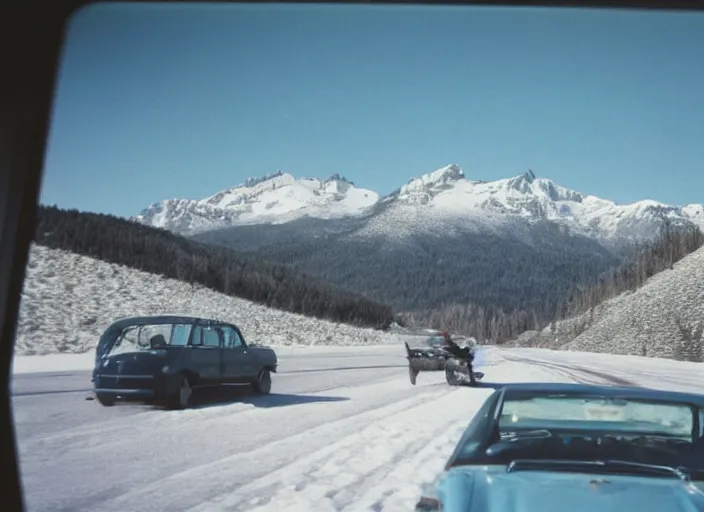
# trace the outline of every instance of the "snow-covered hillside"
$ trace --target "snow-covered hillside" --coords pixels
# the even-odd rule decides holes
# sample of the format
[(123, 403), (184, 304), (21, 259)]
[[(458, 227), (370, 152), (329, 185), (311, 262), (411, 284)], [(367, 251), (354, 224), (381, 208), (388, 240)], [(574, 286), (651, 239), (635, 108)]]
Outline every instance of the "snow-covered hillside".
[(201, 200), (168, 200), (151, 206), (133, 219), (143, 223), (188, 235), (210, 230), (240, 225), (283, 223), (306, 216), (315, 218), (338, 219), (342, 217), (372, 216), (359, 236), (386, 234), (392, 232), (396, 236), (425, 230), (450, 229), (455, 225), (470, 226), (492, 231), (500, 231), (513, 225), (518, 220), (547, 220), (569, 227), (573, 232), (608, 241), (650, 238), (665, 218), (675, 223), (693, 223), (704, 228), (704, 205), (671, 206), (647, 199), (625, 206), (565, 188), (546, 178), (539, 178), (530, 170), (515, 177), (493, 181), (470, 180), (458, 165), (452, 164), (412, 179), (392, 194), (382, 198), (375, 192), (358, 188), (336, 175), (325, 181), (314, 179), (296, 179), (292, 175), (279, 173), (254, 180)]
[(263, 223), (282, 223), (306, 216), (317, 218), (341, 218), (362, 213), (378, 202), (379, 196), (373, 191), (357, 188), (349, 181), (335, 174), (326, 180), (311, 178), (296, 179), (291, 174), (279, 172), (261, 178), (250, 178), (242, 185), (219, 192), (212, 196), (201, 200), (171, 199), (150, 206), (132, 219), (142, 223), (186, 235), (229, 226)]
[(179, 313), (213, 317), (233, 322), (241, 327), (246, 340), (273, 345), (360, 345), (398, 343), (398, 337), (393, 334), (320, 320), (273, 309), (244, 300), (220, 294), (200, 286), (193, 287), (183, 282), (97, 260), (69, 252), (32, 245), (24, 286), (17, 330), (16, 354), (76, 353), (91, 350), (97, 342), (98, 337), (107, 325), (119, 317), (150, 314)]
[(704, 361), (704, 247), (676, 263), (672, 269), (661, 272), (650, 278), (644, 286), (633, 292), (626, 293), (609, 300), (583, 315), (560, 322), (548, 327), (539, 333), (526, 333), (518, 339), (518, 344), (578, 351), (598, 352)]

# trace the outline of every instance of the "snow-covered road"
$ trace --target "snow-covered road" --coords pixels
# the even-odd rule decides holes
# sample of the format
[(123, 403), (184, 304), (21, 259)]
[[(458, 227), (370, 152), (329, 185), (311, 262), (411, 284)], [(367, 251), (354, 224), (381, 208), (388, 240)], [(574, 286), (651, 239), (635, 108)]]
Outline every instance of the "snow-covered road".
[(491, 384), (515, 381), (542, 381), (625, 382), (652, 386), (664, 381), (669, 388), (698, 391), (704, 382), (701, 365), (640, 358), (515, 349), (486, 349), (483, 356), (486, 386), (478, 389), (447, 387), (442, 373), (421, 373), (417, 386), (410, 386), (403, 351), (395, 346), (354, 348), (280, 349), (281, 371), (275, 376), (273, 396), (259, 397), (244, 395), (206, 397), (198, 407), (184, 411), (165, 411), (135, 404), (106, 408), (86, 399), (90, 385), (88, 372), (77, 369), (55, 373), (16, 373), (14, 381), (14, 410), (26, 500), (30, 511), (146, 511), (293, 510), (362, 510), (411, 511), (420, 491), (436, 476), (468, 421), (492, 390)]

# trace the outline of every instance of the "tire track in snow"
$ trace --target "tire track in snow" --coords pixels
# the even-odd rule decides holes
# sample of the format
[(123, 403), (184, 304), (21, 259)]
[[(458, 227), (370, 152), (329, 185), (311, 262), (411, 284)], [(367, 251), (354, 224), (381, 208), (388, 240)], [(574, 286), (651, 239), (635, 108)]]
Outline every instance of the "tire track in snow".
[[(226, 450), (227, 444), (221, 446), (221, 456), (208, 462), (193, 464), (186, 457), (178, 470), (168, 475), (142, 482), (123, 483), (122, 488), (101, 493), (97, 492), (71, 503), (71, 510), (99, 510), (103, 512), (132, 510), (183, 510), (202, 502), (204, 496), (218, 495), (224, 492), (235, 493), (239, 487), (259, 478), (265, 478), (283, 464), (290, 464), (308, 455), (310, 450), (318, 450), (333, 444), (342, 436), (348, 436), (370, 424), (407, 409), (435, 401), (450, 391), (444, 382), (421, 387), (425, 392), (401, 399), (390, 404), (386, 402), (349, 414), (344, 409), (329, 422), (315, 424), (303, 430), (297, 430), (283, 437), (250, 449), (233, 447), (232, 453)], [(314, 418), (321, 407), (330, 408), (335, 404), (310, 403), (296, 407), (309, 409), (304, 415)], [(259, 409), (251, 411), (250, 417), (257, 413), (262, 421), (275, 423), (274, 410)], [(240, 413), (232, 418), (238, 420), (232, 429), (247, 429), (247, 422), (241, 422), (246, 414)], [(362, 390), (368, 394), (378, 396), (381, 389), (377, 384)], [(408, 386), (405, 377), (398, 385)], [(279, 416), (279, 421), (287, 421), (284, 414)], [(254, 422), (250, 428), (256, 429), (258, 422)], [(203, 434), (207, 434), (208, 428), (202, 428)], [(153, 504), (151, 509), (145, 503)], [(204, 423), (198, 422), (200, 429)]]
[[(545, 349), (512, 349), (505, 349), (513, 353), (509, 356), (504, 354), (505, 357), (511, 357), (516, 360), (533, 361), (561, 365), (565, 367), (577, 367), (585, 371), (594, 372), (605, 373), (610, 376), (617, 375), (633, 385), (680, 391), (700, 392), (702, 385), (701, 363), (695, 363), (647, 357), (594, 353), (585, 353), (565, 351), (552, 351)], [(542, 356), (516, 354), (522, 351), (537, 352)]]
[[(175, 421), (191, 420), (196, 414), (204, 427), (208, 421), (217, 422), (226, 416), (251, 412), (268, 407), (268, 400), (286, 394), (278, 393), (261, 397), (244, 393), (240, 396), (220, 402), (206, 402), (193, 408), (181, 411), (168, 411), (153, 405), (131, 404), (120, 404), (115, 407), (143, 408), (137, 413), (121, 417), (103, 420), (52, 434), (23, 440), (23, 447), (46, 446), (51, 443), (59, 443), (66, 446), (73, 442), (79, 442), (84, 449), (103, 448), (110, 443), (110, 439), (121, 439), (121, 434), (138, 423), (141, 428), (158, 430), (171, 429)], [(295, 394), (302, 400), (318, 397), (323, 393), (341, 391), (346, 392), (353, 389), (348, 383), (326, 387), (316, 386), (315, 392)], [(354, 388), (358, 389), (370, 386), (385, 385), (394, 380), (398, 380), (399, 376), (388, 376), (376, 379), (372, 382)], [(100, 439), (95, 437), (96, 431), (101, 433)], [(347, 398), (341, 395), (340, 400)]]
[(379, 482), (358, 497), (357, 503), (348, 507), (346, 511), (370, 511), (379, 512), (385, 510), (394, 510), (410, 511), (414, 509), (419, 497), (432, 492), (434, 484), (442, 473), (444, 465), (469, 422), (464, 418), (453, 422), (447, 429), (441, 430), (439, 435), (429, 440), (426, 445), (408, 460), (393, 469)]
[[(436, 462), (426, 469), (425, 478), (433, 478), (431, 472), (439, 470), (457, 439), (475, 412), (493, 391), (489, 389), (453, 388), (450, 392), (431, 402), (420, 403), (410, 408), (395, 412), (325, 447), (239, 489), (229, 496), (203, 504), (188, 512), (204, 512), (215, 509), (234, 512), (294, 510), (339, 511), (378, 508), (384, 494), (405, 489), (411, 501), (417, 498), (418, 487), (409, 482), (409, 476), (418, 478), (425, 462)], [(408, 469), (409, 457), (412, 465), (421, 471), (411, 475), (406, 471), (398, 471), (399, 466)], [(383, 482), (383, 489), (378, 489), (379, 482)], [(389, 489), (392, 479), (395, 485)]]
[[(348, 511), (412, 510), (421, 491), (436, 479), (461, 434), (478, 409), (494, 390), (490, 388), (469, 388), (453, 388), (435, 401), (422, 404), (387, 417), (308, 455), (236, 490), (229, 495), (207, 501), (188, 512), (206, 512), (212, 510), (274, 512), (282, 510)], [(493, 380), (500, 382), (511, 381), (518, 373), (529, 380), (550, 380), (552, 372), (520, 363), (507, 362), (499, 364), (500, 371)]]
[(632, 381), (614, 375), (583, 367), (567, 363), (560, 363), (522, 357), (512, 356), (503, 356), (508, 361), (518, 362), (542, 367), (555, 373), (563, 375), (571, 381), (580, 383), (601, 385), (608, 384), (620, 386), (624, 386), (643, 387)]

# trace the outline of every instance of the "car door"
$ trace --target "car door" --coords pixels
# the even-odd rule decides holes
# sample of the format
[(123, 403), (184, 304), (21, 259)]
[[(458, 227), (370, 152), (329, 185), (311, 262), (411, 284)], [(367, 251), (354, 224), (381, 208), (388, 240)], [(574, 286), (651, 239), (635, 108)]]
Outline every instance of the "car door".
[(256, 361), (252, 353), (246, 347), (241, 336), (237, 330), (230, 326), (222, 326), (222, 330), (224, 342), (224, 347), (223, 351), (225, 362), (225, 375), (229, 382), (250, 382), (256, 375)]
[(190, 369), (198, 374), (203, 384), (214, 384), (223, 380), (225, 363), (223, 353), (223, 339), (221, 330), (216, 327), (208, 326), (196, 326), (193, 335), (191, 348)]

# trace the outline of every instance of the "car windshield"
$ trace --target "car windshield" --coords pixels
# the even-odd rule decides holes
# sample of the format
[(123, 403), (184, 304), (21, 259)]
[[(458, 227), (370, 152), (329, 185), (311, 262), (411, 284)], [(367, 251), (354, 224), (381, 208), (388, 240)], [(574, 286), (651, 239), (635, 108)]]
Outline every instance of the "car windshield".
[(169, 346), (185, 346), (188, 342), (191, 326), (186, 324), (176, 324), (167, 323), (163, 324), (153, 324), (129, 326), (124, 328), (108, 352), (108, 355), (113, 355), (131, 352), (137, 352), (148, 351)]
[(442, 347), (445, 343), (445, 339), (441, 336), (432, 336), (426, 340), (426, 344), (430, 347)]
[(444, 340), (442, 336), (436, 335), (429, 335), (425, 334), (423, 335), (411, 335), (406, 338), (406, 343), (408, 343), (409, 347), (415, 349), (426, 350), (431, 348), (442, 347), (444, 344)]
[(499, 427), (501, 431), (542, 428), (551, 429), (578, 429), (586, 431), (603, 431), (652, 435), (663, 435), (683, 438), (691, 441), (695, 422), (695, 413), (691, 407), (685, 404), (667, 403), (653, 401), (615, 398), (602, 396), (540, 396), (524, 398), (512, 399), (504, 401)]
[(631, 473), (643, 471), (637, 464), (657, 465), (688, 469), (690, 474), (702, 475), (704, 468), (704, 452), (699, 442), (699, 409), (687, 403), (593, 395), (586, 396), (545, 395), (541, 396), (516, 396), (505, 399), (492, 439), (486, 444), (473, 439), (466, 440), (460, 449), (456, 464), (507, 465), (517, 461), (530, 461), (532, 465), (540, 464), (542, 469), (557, 469), (551, 463), (564, 466), (564, 462), (603, 461), (619, 461), (619, 465), (596, 466), (592, 469)]

